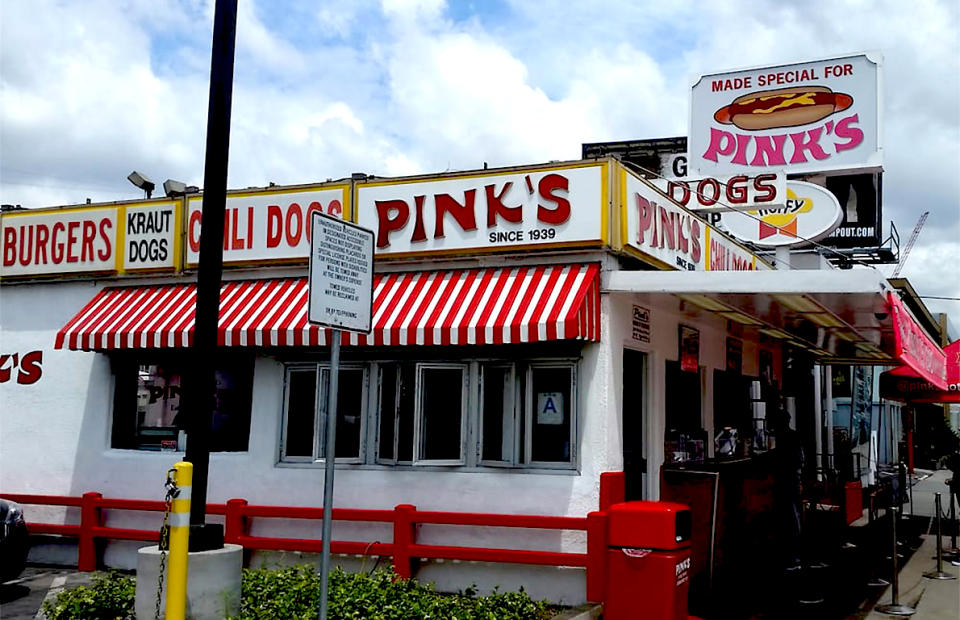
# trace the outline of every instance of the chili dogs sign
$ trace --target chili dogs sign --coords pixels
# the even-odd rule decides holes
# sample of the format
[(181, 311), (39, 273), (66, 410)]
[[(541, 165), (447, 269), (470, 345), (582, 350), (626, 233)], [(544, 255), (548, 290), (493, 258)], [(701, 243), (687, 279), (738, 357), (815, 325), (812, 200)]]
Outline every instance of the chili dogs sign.
[(767, 171), (785, 170), (789, 173), (816, 172), (882, 168), (882, 154), (879, 133), (879, 104), (878, 87), (881, 58), (870, 53), (855, 56), (702, 76), (692, 89), (690, 134), (688, 147), (691, 176), (716, 176), (722, 174), (756, 174)]
[[(267, 192), (227, 195), (224, 217), (223, 264), (260, 263), (270, 261), (305, 261), (310, 257), (311, 215), (315, 210), (337, 218), (345, 219), (344, 205), (347, 204), (349, 185), (295, 191)], [(187, 264), (195, 267), (199, 260), (202, 213), (202, 196), (189, 199), (187, 221)]]
[(555, 166), (509, 172), (398, 182), (394, 181), (367, 183), (357, 187), (357, 224), (375, 232), (375, 249), (378, 256), (417, 255), (456, 251), (494, 251), (527, 247), (597, 245), (603, 242), (605, 235), (603, 227), (608, 168), (605, 163), (567, 166)]

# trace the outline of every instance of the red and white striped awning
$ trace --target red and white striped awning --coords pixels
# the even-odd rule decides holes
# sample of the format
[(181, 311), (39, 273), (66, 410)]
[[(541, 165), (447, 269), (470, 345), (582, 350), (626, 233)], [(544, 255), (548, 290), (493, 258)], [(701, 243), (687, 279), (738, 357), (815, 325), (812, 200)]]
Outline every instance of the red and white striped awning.
[[(373, 330), (370, 335), (342, 332), (343, 345), (429, 345), (496, 344), (573, 339), (599, 341), (599, 265), (593, 264), (562, 265), (377, 274), (374, 279)], [(56, 347), (78, 350), (98, 350), (185, 347), (192, 345), (195, 307), (195, 285), (189, 284), (104, 288), (57, 335)], [(221, 287), (218, 341), (221, 346), (285, 347), (290, 346), (326, 346), (331, 332), (307, 322), (308, 286), (306, 277), (225, 282)]]

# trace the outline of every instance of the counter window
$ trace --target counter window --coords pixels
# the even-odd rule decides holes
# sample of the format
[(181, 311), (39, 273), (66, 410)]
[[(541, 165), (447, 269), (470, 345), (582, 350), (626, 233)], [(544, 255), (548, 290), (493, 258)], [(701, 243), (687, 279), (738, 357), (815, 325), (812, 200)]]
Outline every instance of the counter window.
[(465, 438), (465, 410), (467, 387), (467, 365), (441, 366), (422, 364), (418, 368), (418, 390), (416, 458), (417, 462), (438, 462), (434, 464), (460, 464), (464, 463), (463, 452), (463, 445)]
[[(180, 414), (182, 391), (182, 377), (186, 369), (182, 359), (165, 355), (152, 358), (125, 356), (114, 357), (113, 363), (116, 379), (111, 447), (129, 449), (182, 451), (185, 447), (186, 422)], [(216, 371), (216, 407), (213, 414), (210, 446), (212, 451), (246, 451), (248, 446), (253, 376), (253, 360), (245, 355), (221, 364)]]
[[(311, 462), (325, 457), (326, 444), (324, 423), (328, 396), (329, 367), (310, 365), (287, 368), (286, 401), (281, 460), (293, 462)], [(366, 368), (357, 366), (341, 366), (338, 372), (337, 421), (335, 455), (338, 461), (351, 462), (361, 462), (363, 457), (364, 420), (366, 385)], [(320, 405), (319, 412), (316, 406), (318, 397)]]
[(528, 445), (528, 462), (550, 464), (572, 462), (572, 449), (575, 439), (572, 411), (573, 411), (571, 392), (574, 381), (572, 366), (532, 365), (528, 368), (527, 393), (528, 412), (527, 426), (530, 430), (526, 438)]
[[(420, 361), (353, 362), (341, 367), (338, 391), (337, 462), (406, 467), (442, 466), (571, 469), (576, 466), (576, 361), (565, 359), (517, 361), (499, 359), (462, 362)], [(326, 365), (293, 363), (287, 366), (281, 462), (311, 462), (323, 456), (323, 418), (314, 405), (317, 398), (325, 399), (328, 369)]]

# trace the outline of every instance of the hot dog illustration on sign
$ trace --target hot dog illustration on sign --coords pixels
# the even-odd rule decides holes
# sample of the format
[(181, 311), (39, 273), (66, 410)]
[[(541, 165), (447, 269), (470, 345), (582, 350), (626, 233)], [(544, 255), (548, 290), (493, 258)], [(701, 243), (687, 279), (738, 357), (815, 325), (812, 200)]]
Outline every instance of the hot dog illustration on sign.
[(732, 103), (717, 110), (714, 114), (714, 119), (721, 124), (732, 124), (741, 129), (753, 131), (804, 125), (819, 121), (835, 113), (848, 109), (853, 103), (853, 97), (844, 93), (835, 93), (829, 87), (815, 86), (805, 86), (752, 92), (736, 98)]

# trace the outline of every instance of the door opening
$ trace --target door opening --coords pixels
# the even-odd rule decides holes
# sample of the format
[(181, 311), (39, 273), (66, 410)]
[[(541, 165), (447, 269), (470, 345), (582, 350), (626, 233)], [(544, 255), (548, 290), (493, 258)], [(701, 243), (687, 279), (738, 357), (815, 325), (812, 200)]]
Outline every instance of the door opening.
[(631, 349), (623, 349), (622, 406), (621, 416), (625, 493), (626, 501), (643, 499), (645, 495), (646, 460), (644, 456), (643, 434), (644, 420), (644, 404), (643, 395), (645, 354)]

